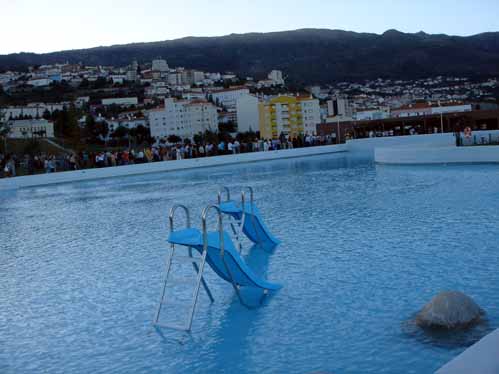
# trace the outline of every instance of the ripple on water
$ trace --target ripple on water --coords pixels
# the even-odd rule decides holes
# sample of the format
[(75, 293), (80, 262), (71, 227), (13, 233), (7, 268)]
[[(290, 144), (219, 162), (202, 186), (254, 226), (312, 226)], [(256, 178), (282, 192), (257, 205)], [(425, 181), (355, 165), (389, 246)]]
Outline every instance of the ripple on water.
[[(499, 324), (499, 284), (497, 240), (499, 170), (496, 166), (416, 167), (393, 168), (350, 160), (343, 156), (325, 156), (291, 160), (33, 188), (0, 196), (0, 371), (4, 373), (161, 373), (430, 373)], [(153, 328), (151, 322), (158, 299), (166, 252), (167, 212), (173, 203), (185, 203), (192, 211), (193, 223), (199, 227), (201, 209), (215, 200), (219, 185), (230, 186), (235, 197), (244, 185), (254, 185), (258, 205), (270, 229), (284, 242), (273, 254), (246, 250), (248, 262), (269, 279), (282, 283), (285, 287), (258, 310), (245, 310), (237, 301), (230, 286), (207, 270), (206, 276), (216, 300), (211, 306), (202, 294), (192, 336)], [(487, 311), (487, 322), (459, 335), (430, 334), (407, 324), (415, 312), (439, 291), (456, 289), (470, 295)]]

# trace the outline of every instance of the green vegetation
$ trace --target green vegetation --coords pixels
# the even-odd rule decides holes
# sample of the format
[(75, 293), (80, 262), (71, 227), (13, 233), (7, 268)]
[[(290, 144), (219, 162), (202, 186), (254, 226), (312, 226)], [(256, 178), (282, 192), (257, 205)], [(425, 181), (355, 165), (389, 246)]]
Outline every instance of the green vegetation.
[(0, 140), (2, 144), (3, 149), (4, 153), (6, 149), (7, 136), (10, 130), (9, 126), (5, 117), (2, 107), (0, 107)]
[[(499, 33), (494, 32), (465, 37), (456, 37), (444, 35), (412, 34), (390, 30), (381, 35), (322, 29), (304, 29), (294, 31), (246, 34), (207, 38), (190, 38), (188, 43), (183, 39), (153, 43), (140, 43), (82, 50), (75, 50), (46, 54), (25, 53), (0, 56), (0, 70), (20, 69), (39, 64), (45, 64), (65, 61), (93, 65), (127, 66), (132, 56), (139, 61), (150, 61), (158, 56), (169, 56), (168, 62), (173, 66), (180, 66), (208, 71), (231, 71), (240, 76), (251, 75), (258, 79), (265, 78), (267, 73), (273, 69), (279, 69), (287, 73), (289, 84), (324, 84), (342, 81), (358, 81), (377, 78), (414, 79), (431, 76), (476, 76), (487, 77), (499, 75)], [(83, 87), (97, 85), (105, 82), (82, 83)]]

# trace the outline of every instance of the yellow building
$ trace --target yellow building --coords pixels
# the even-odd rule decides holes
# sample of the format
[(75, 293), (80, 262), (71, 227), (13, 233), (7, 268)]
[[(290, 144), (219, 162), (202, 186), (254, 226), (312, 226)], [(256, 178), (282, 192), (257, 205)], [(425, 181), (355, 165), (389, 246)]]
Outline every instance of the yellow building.
[(320, 122), (320, 112), (319, 101), (310, 97), (290, 96), (278, 96), (264, 103), (259, 103), (259, 125), (261, 138), (266, 139), (275, 139), (279, 138), (280, 134), (288, 135), (292, 138), (302, 134), (309, 134), (311, 135), (316, 133), (316, 127)]

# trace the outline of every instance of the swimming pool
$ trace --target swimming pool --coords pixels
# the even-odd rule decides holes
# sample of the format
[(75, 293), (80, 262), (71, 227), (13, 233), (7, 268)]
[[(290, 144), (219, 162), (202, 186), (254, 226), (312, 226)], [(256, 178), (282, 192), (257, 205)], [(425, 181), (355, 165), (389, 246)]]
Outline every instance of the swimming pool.
[[(0, 192), (0, 373), (217, 373), (431, 373), (465, 349), (475, 336), (464, 343), (443, 341), (407, 329), (405, 323), (438, 291), (455, 289), (469, 294), (487, 311), (488, 324), (478, 335), (499, 326), (499, 229), (499, 167), (493, 165), (412, 167), (377, 166), (341, 154), (297, 159), (25, 189), (14, 192)], [(167, 211), (173, 203), (184, 203), (192, 209), (195, 224), (199, 226), (201, 209), (209, 202), (214, 202), (219, 185), (227, 185), (236, 191), (246, 184), (255, 187), (257, 204), (272, 232), (284, 243), (272, 254), (246, 250), (249, 262), (269, 279), (285, 286), (259, 310), (247, 310), (239, 304), (232, 288), (207, 269), (206, 276), (216, 301), (211, 306), (202, 292), (191, 335), (156, 329), (151, 324), (159, 297), (167, 249)]]

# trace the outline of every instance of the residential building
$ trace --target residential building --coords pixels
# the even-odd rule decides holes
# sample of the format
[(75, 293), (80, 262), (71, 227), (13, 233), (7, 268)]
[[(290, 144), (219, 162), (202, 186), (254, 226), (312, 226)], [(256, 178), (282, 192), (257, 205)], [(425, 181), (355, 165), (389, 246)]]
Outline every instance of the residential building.
[(42, 137), (47, 138), (54, 138), (54, 127), (53, 123), (43, 119), (30, 119), (28, 120), (17, 120), (9, 121), (10, 131), (8, 137), (12, 139), (21, 139), (38, 138)]
[(285, 83), (283, 76), (282, 71), (278, 70), (272, 70), (268, 75), (268, 80), (272, 81), (273, 85), (277, 85), (276, 86), (280, 85), (284, 85)]
[(204, 81), (205, 76), (203, 72), (194, 70), (183, 70), (181, 73), (181, 77), (182, 85), (191, 86), (195, 84), (202, 84)]
[(65, 107), (69, 107), (69, 103), (46, 104), (44, 103), (31, 103), (25, 106), (14, 106), (3, 109), (4, 114), (6, 119), (10, 119), (14, 120), (29, 117), (33, 119), (41, 118), (47, 112), (51, 114), (56, 111), (62, 111)]
[(158, 140), (172, 135), (176, 135), (182, 138), (191, 138), (196, 134), (201, 133), (207, 130), (218, 131), (218, 120), (216, 107), (212, 104), (203, 100), (176, 100), (172, 98), (166, 98), (164, 108), (148, 111), (149, 123), (152, 137)]
[(327, 101), (328, 109), (328, 116), (333, 117), (331, 116), (352, 117), (353, 113), (353, 109), (348, 99), (343, 97), (336, 97)]
[(285, 95), (276, 97), (264, 103), (259, 103), (259, 113), (260, 119), (259, 121), (261, 137), (274, 139), (279, 138), (281, 134), (287, 135), (294, 137), (303, 134), (307, 134), (311, 135), (316, 133), (316, 128), (320, 121), (320, 111), (319, 100), (308, 97)]
[(152, 61), (152, 70), (154, 71), (158, 71), (162, 73), (168, 73), (169, 71), (170, 70), (166, 60), (162, 59), (157, 59)]
[(136, 97), (129, 97), (125, 98), (112, 98), (102, 99), (102, 105), (105, 106), (116, 105), (124, 107), (135, 106), (139, 105), (138, 104), (138, 98)]
[(119, 127), (123, 127), (127, 129), (132, 129), (136, 128), (140, 126), (147, 127), (149, 127), (148, 124), (147, 120), (144, 118), (121, 118), (123, 119), (119, 119), (109, 120), (107, 121), (109, 128), (109, 133), (111, 133), (117, 129)]
[(135, 59), (133, 62), (128, 68), (126, 72), (126, 80), (129, 81), (133, 82), (137, 81), (138, 77), (138, 70), (139, 66), (137, 61)]
[(239, 133), (251, 131), (255, 132), (259, 131), (259, 113), (258, 104), (259, 102), (257, 97), (248, 94), (238, 98), (236, 103), (237, 119), (237, 129)]
[(386, 119), (390, 117), (390, 109), (385, 107), (386, 108), (373, 109), (361, 110), (356, 112), (354, 116), (355, 119), (359, 121), (375, 120), (379, 120)]
[(116, 74), (112, 74), (114, 75), (110, 75), (109, 78), (115, 84), (122, 84), (125, 82), (123, 81), (129, 80), (128, 77), (128, 75), (124, 75), (122, 74), (120, 75)]
[(90, 102), (90, 97), (88, 96), (82, 96), (77, 98), (74, 103), (77, 108), (80, 108), (86, 105)]
[(435, 103), (426, 103), (420, 103), (410, 104), (394, 110), (392, 110), (392, 117), (398, 118), (420, 116), (438, 114), (452, 113), (463, 112), (468, 112), (472, 111), (472, 104), (454, 103), (447, 103), (443, 104)]
[(156, 82), (152, 82), (150, 86), (145, 88), (145, 96), (150, 97), (162, 97), (160, 96), (166, 97), (166, 95), (168, 95), (170, 91), (166, 83), (167, 82), (160, 81)]
[(52, 82), (52, 80), (47, 78), (42, 78), (40, 79), (34, 79), (27, 81), (27, 84), (36, 87), (48, 87)]
[(174, 72), (170, 72), (168, 76), (168, 83), (172, 86), (181, 86), (182, 84), (182, 72), (176, 71), (172, 71)]
[(235, 110), (236, 108), (237, 101), (240, 97), (248, 95), (250, 93), (249, 89), (242, 87), (232, 87), (234, 88), (222, 89), (217, 91), (213, 91), (208, 94), (208, 98), (210, 98), (218, 106), (222, 106), (226, 108), (226, 109), (230, 109)]

